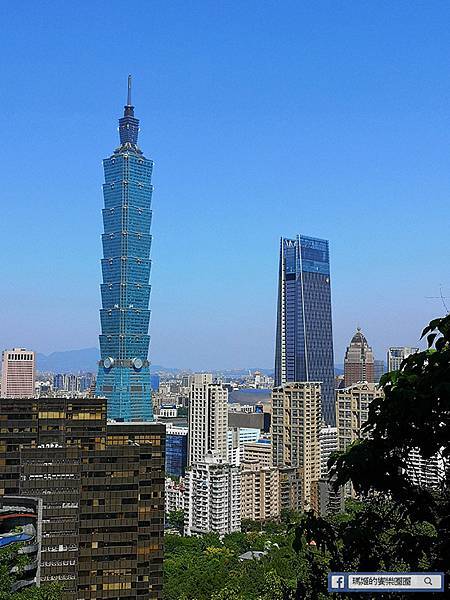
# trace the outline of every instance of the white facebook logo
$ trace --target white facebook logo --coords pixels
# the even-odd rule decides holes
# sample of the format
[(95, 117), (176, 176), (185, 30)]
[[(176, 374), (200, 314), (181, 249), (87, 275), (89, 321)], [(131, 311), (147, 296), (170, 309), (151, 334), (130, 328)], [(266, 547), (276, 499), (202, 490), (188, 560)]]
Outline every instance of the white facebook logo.
[(333, 575), (331, 578), (331, 588), (334, 589), (341, 589), (345, 587), (345, 577), (341, 575)]

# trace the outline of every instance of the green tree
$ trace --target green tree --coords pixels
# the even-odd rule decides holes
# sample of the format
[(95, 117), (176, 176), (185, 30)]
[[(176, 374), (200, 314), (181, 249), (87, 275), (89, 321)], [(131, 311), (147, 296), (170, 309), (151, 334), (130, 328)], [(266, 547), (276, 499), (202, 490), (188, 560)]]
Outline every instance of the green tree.
[[(337, 486), (351, 482), (361, 501), (348, 503), (346, 513), (331, 519), (321, 519), (311, 514), (305, 515), (297, 529), (293, 548), (307, 560), (308, 567), (299, 598), (326, 597), (326, 571), (435, 570), (450, 572), (450, 506), (448, 460), (450, 452), (450, 316), (432, 321), (422, 334), (427, 337), (428, 349), (406, 358), (398, 371), (386, 374), (381, 381), (385, 397), (374, 400), (370, 406), (368, 420), (363, 429), (368, 438), (357, 441), (344, 452), (333, 456), (330, 461), (330, 476)], [(409, 455), (414, 448), (426, 459), (439, 455), (446, 470), (439, 489), (432, 490), (422, 487), (409, 477), (407, 470)], [(409, 595), (396, 594), (381, 594), (379, 597), (400, 599)], [(320, 571), (320, 563), (324, 567), (319, 578), (314, 576)]]
[(61, 600), (62, 596), (62, 588), (56, 584), (47, 585), (39, 587), (31, 586), (23, 589), (15, 593), (10, 592), (11, 587), (15, 580), (15, 576), (11, 574), (11, 569), (17, 566), (19, 575), (28, 563), (28, 556), (19, 554), (18, 551), (23, 544), (12, 544), (4, 548), (0, 549), (0, 600)]

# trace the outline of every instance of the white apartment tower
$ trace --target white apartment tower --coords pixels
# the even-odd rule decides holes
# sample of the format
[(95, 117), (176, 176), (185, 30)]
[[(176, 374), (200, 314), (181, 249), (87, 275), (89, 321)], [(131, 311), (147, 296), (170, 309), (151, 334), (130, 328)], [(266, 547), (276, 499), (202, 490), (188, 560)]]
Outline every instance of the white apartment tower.
[(337, 428), (327, 425), (324, 422), (321, 428), (319, 436), (320, 442), (321, 477), (326, 479), (328, 476), (328, 468), (327, 464), (330, 457), (338, 449)]
[(292, 467), (302, 469), (302, 488), (304, 505), (310, 505), (311, 487), (312, 482), (320, 479), (320, 446), (319, 437), (321, 425), (321, 382), (292, 382), (276, 388), (272, 391), (272, 431), (273, 467)]
[(388, 372), (392, 371), (399, 370), (401, 365), (402, 361), (412, 354), (416, 353), (419, 349), (416, 347), (389, 347), (387, 354), (387, 368)]
[(189, 466), (204, 461), (208, 451), (220, 459), (226, 461), (227, 457), (228, 402), (228, 391), (223, 385), (212, 383), (212, 374), (196, 374), (190, 377), (190, 389), (188, 419), (189, 434), (188, 439), (188, 460)]
[(2, 358), (1, 396), (5, 398), (32, 398), (35, 394), (35, 352), (21, 348), (16, 348), (3, 351)]
[(184, 478), (185, 490), (184, 508), (185, 512), (185, 535), (196, 535), (211, 532), (215, 532), (222, 536), (240, 530), (240, 498), (241, 488), (239, 467), (228, 464), (208, 452), (203, 461), (197, 462), (189, 467)]

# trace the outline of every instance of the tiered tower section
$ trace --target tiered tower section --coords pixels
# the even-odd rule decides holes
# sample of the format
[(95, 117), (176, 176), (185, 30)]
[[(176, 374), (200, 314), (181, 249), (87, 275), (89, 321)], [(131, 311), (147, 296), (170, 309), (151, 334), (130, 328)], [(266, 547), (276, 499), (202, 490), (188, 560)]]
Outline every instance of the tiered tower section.
[(150, 288), (151, 210), (153, 161), (144, 157), (137, 145), (139, 121), (134, 115), (134, 108), (131, 104), (131, 77), (128, 81), (128, 100), (124, 110), (124, 117), (119, 120), (120, 145), (111, 156), (103, 161), (105, 177), (103, 188), (104, 202), (103, 216), (104, 232), (102, 237), (103, 251), (102, 268), (103, 282), (101, 286), (102, 308), (100, 312), (101, 325), (100, 346), (101, 355), (95, 395), (107, 397), (107, 418), (126, 421), (148, 421), (153, 419), (148, 354), (150, 340), (148, 333), (150, 315), (149, 306)]

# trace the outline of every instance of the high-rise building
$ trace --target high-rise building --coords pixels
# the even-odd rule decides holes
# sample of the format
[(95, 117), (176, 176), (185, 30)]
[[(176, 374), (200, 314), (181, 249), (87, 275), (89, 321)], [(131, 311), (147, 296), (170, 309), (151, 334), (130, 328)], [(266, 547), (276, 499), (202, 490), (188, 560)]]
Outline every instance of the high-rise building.
[(188, 417), (188, 456), (190, 465), (204, 460), (209, 451), (216, 457), (223, 460), (227, 460), (228, 398), (228, 389), (221, 384), (213, 383), (211, 374), (196, 374), (191, 377)]
[(166, 427), (166, 458), (165, 462), (166, 470), (166, 474), (173, 477), (180, 477), (184, 476), (187, 464), (188, 432), (188, 428), (184, 427), (176, 427), (169, 423)]
[(35, 368), (35, 352), (21, 348), (14, 348), (10, 350), (3, 350), (2, 356), (1, 395), (6, 398), (34, 397), (35, 393), (35, 381), (36, 377)]
[(413, 354), (419, 351), (419, 348), (415, 347), (389, 347), (387, 354), (387, 371), (389, 372), (399, 370), (401, 365), (402, 361), (412, 354)]
[(374, 383), (379, 383), (381, 378), (386, 372), (386, 366), (384, 360), (374, 359)]
[(150, 421), (153, 417), (149, 364), (148, 360), (149, 338), (148, 332), (150, 315), (149, 306), (150, 287), (149, 282), (150, 271), (152, 174), (153, 162), (145, 157), (137, 145), (139, 121), (134, 115), (134, 108), (131, 103), (131, 81), (129, 77), (128, 88), (128, 100), (124, 110), (124, 116), (119, 121), (120, 145), (111, 156), (103, 161), (105, 178), (103, 189), (104, 200), (103, 219), (104, 223), (101, 296), (102, 296), (100, 348), (101, 354), (96, 389), (97, 396), (106, 396), (108, 400), (108, 418), (125, 421)]
[(162, 598), (162, 570), (164, 514), (164, 463), (165, 425), (145, 422), (118, 423), (106, 421), (106, 400), (102, 398), (41, 398), (37, 399), (0, 399), (0, 494), (41, 498), (43, 502), (42, 515), (41, 582), (58, 582), (64, 587), (66, 600), (90, 600), (97, 598), (156, 600)]
[(334, 373), (329, 252), (328, 241), (299, 235), (295, 240), (282, 238), (280, 250), (279, 280), (275, 365), (275, 387), (291, 382), (304, 382), (309, 381), (322, 383), (322, 409), (324, 420), (331, 425), (335, 424)]
[(311, 484), (320, 478), (321, 464), (320, 452), (321, 404), (321, 382), (295, 382), (273, 389), (272, 396), (273, 413), (272, 420), (272, 431), (273, 463), (274, 467), (293, 467), (302, 469), (302, 491), (303, 501), (307, 506), (310, 502)]
[(185, 486), (185, 535), (196, 535), (211, 532), (215, 532), (222, 536), (240, 530), (240, 471), (239, 467), (228, 464), (208, 452), (203, 460), (191, 465), (186, 472), (184, 480)]
[(362, 428), (368, 417), (369, 406), (374, 399), (382, 396), (383, 392), (376, 383), (361, 382), (336, 391), (337, 438), (338, 450), (345, 451), (350, 444), (356, 440), (365, 437)]
[(370, 383), (374, 383), (374, 358), (372, 350), (367, 341), (360, 328), (358, 327), (356, 332), (347, 348), (344, 361), (344, 386), (347, 387), (355, 383), (366, 381)]

